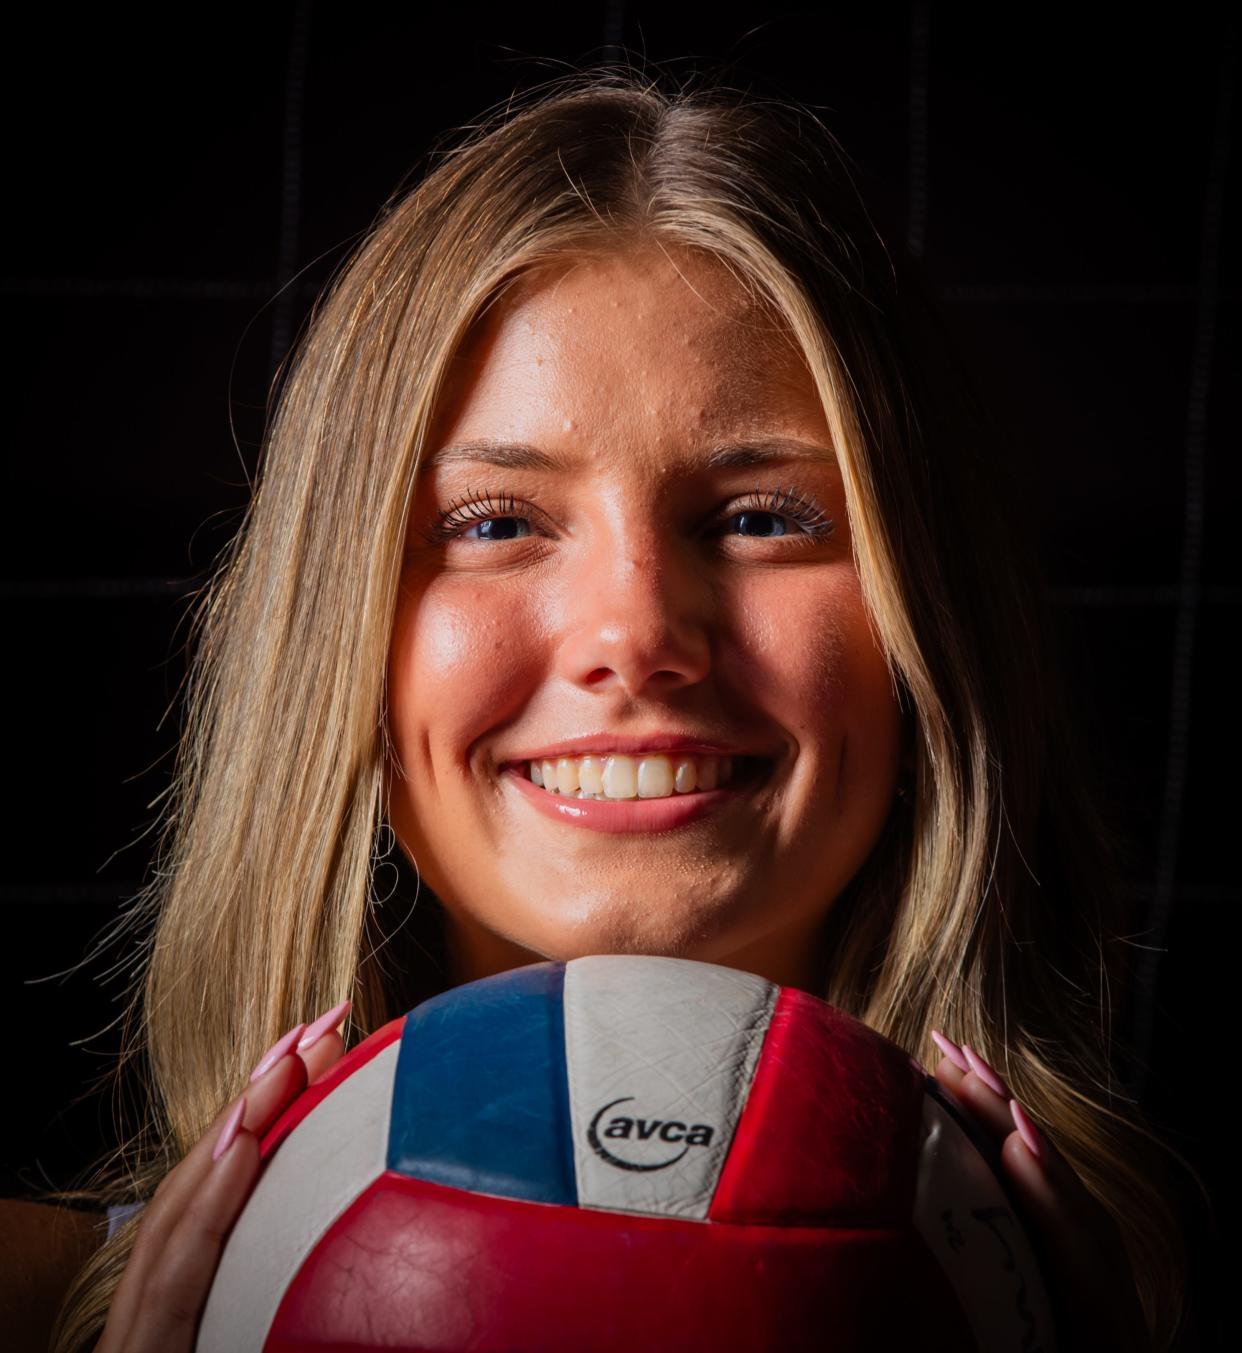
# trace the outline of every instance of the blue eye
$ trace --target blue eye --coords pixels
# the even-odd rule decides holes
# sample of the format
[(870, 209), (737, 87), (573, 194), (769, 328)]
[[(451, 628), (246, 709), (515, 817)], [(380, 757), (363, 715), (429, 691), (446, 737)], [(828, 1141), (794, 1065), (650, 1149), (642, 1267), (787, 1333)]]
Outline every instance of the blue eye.
[(728, 520), (763, 525), (765, 517), (768, 523), (774, 522), (782, 528), (778, 530), (756, 530), (756, 532), (743, 532), (744, 535), (758, 540), (772, 540), (776, 537), (789, 535), (782, 520), (783, 514), (776, 511), (769, 511), (765, 508), (756, 511), (753, 506), (744, 511), (735, 511)]
[[(495, 498), (490, 495), (474, 500), (457, 500), (441, 513), (426, 532), (426, 537), (431, 544), (441, 544), (460, 538), (488, 541), (508, 541), (530, 534), (528, 518), (517, 515), (517, 503), (511, 495), (502, 494)], [(524, 523), (528, 529), (519, 532), (514, 529), (520, 523)], [(477, 536), (468, 534), (477, 530)]]
[[(500, 516), (483, 519), (466, 528), (460, 533), (462, 537), (483, 540), (511, 540), (530, 533), (527, 519), (514, 516)], [(526, 526), (526, 530), (514, 530), (520, 526)], [(477, 531), (478, 535), (470, 536), (472, 531)]]
[[(737, 532), (725, 532), (746, 538), (771, 539), (792, 536), (807, 542), (826, 538), (834, 532), (835, 524), (814, 502), (790, 488), (752, 494), (718, 522), (723, 525), (735, 524)], [(501, 543), (532, 535), (531, 517), (519, 514), (518, 507), (536, 516), (542, 515), (531, 504), (517, 502), (511, 494), (500, 494), (455, 500), (427, 529), (425, 537), (431, 544), (441, 544), (460, 539)], [(796, 530), (789, 530), (789, 523), (795, 523)]]
[[(791, 535), (805, 540), (818, 540), (830, 536), (835, 528), (833, 520), (825, 515), (813, 501), (791, 488), (755, 494), (729, 515), (726, 521), (736, 523), (743, 537), (765, 539)], [(792, 532), (786, 529), (790, 521), (798, 528)]]

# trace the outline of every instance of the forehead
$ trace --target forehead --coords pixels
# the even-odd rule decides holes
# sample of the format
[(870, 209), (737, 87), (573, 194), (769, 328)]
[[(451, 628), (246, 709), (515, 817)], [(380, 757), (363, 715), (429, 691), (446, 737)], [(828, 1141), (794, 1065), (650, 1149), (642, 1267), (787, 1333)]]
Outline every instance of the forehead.
[(705, 432), (791, 416), (803, 422), (823, 418), (818, 395), (801, 353), (786, 326), (718, 262), (686, 251), (646, 251), (563, 261), (522, 277), (479, 321), (450, 366), (436, 421), (440, 439), (478, 434), (530, 437), (622, 418), (657, 431), (692, 424)]

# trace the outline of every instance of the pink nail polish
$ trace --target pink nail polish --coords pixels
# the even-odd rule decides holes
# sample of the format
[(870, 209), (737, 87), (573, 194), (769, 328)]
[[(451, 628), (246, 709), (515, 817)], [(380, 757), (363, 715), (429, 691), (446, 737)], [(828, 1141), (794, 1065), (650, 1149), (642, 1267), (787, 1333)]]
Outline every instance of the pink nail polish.
[(973, 1072), (996, 1093), (1006, 1099), (1011, 1098), (1009, 1089), (990, 1066), (976, 1053), (967, 1045), (963, 1045), (962, 1050)]
[(291, 1051), (306, 1028), (305, 1024), (298, 1024), (275, 1043), (262, 1057), (249, 1077), (252, 1084), (275, 1065), (280, 1059)]
[(1037, 1129), (1017, 1099), (1013, 1097), (1010, 1101), (1011, 1114), (1016, 1128), (1025, 1144), (1037, 1161), (1043, 1161), (1042, 1139)]
[(299, 1052), (306, 1051), (316, 1043), (322, 1036), (342, 1022), (353, 1005), (349, 999), (343, 1001), (321, 1016), (306, 1028), (297, 1046)]
[(960, 1048), (937, 1030), (931, 1030), (931, 1037), (944, 1055), (957, 1067), (964, 1072), (968, 1072), (971, 1068), (963, 1056)]
[(222, 1127), (213, 1152), (213, 1161), (218, 1161), (229, 1148), (237, 1135), (247, 1106), (247, 1099), (243, 1096), (235, 1106)]

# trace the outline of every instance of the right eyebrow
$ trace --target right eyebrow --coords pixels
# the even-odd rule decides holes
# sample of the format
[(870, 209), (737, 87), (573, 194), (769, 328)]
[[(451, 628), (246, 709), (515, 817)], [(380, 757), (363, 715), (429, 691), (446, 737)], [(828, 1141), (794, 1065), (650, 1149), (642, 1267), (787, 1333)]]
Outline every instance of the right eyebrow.
[(498, 467), (512, 469), (560, 470), (565, 468), (565, 461), (527, 444), (506, 442), (482, 437), (451, 445), (438, 449), (427, 461), (425, 468), (430, 469), (469, 461), (490, 464)]
[[(429, 470), (447, 465), (468, 462), (488, 464), (502, 468), (553, 471), (567, 469), (567, 461), (528, 444), (508, 442), (486, 437), (449, 445), (434, 452), (424, 466)], [(717, 445), (706, 454), (703, 465), (710, 469), (750, 467), (780, 460), (801, 459), (835, 462), (835, 453), (830, 449), (800, 440), (788, 438), (758, 437)]]

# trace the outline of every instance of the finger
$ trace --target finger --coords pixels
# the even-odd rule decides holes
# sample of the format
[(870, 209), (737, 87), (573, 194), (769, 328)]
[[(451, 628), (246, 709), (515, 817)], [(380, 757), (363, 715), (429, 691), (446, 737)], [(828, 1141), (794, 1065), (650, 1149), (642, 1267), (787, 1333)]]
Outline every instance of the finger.
[(297, 1044), (297, 1051), (306, 1063), (310, 1082), (316, 1080), (338, 1060), (344, 1051), (344, 1041), (340, 1032), (352, 1008), (352, 1001), (347, 999), (328, 1010), (307, 1027)]
[[(148, 1206), (134, 1246), (134, 1257), (149, 1248), (157, 1249), (164, 1242), (171, 1227), (175, 1225), (186, 1202), (212, 1167), (212, 1155), (219, 1133), (237, 1101), (232, 1101), (223, 1108), (207, 1131), (172, 1171), (164, 1178)], [(241, 1126), (255, 1134), (264, 1133), (279, 1114), (306, 1086), (305, 1068), (298, 1057), (285, 1056), (257, 1081), (247, 1087), (245, 1112)]]
[(191, 1353), (203, 1307), (219, 1263), (222, 1247), (257, 1178), (259, 1166), (258, 1140), (249, 1131), (241, 1130), (207, 1175), (185, 1208), (158, 1263), (149, 1272), (126, 1344), (124, 1353)]
[(1007, 1096), (1000, 1095), (974, 1071), (963, 1072), (946, 1056), (936, 1066), (934, 1074), (938, 1082), (976, 1119), (998, 1146), (1014, 1129)]
[(291, 1052), (284, 1056), (246, 1089), (248, 1107), (242, 1123), (247, 1131), (261, 1138), (284, 1111), (305, 1089), (308, 1083), (307, 1068), (300, 1057)]
[(305, 1066), (308, 1084), (312, 1084), (328, 1071), (341, 1058), (345, 1050), (344, 1042), (339, 1032), (332, 1030), (322, 1036), (311, 1046), (298, 1054)]
[[(162, 1254), (187, 1205), (213, 1166), (212, 1152), (224, 1124), (236, 1102), (225, 1105), (203, 1137), (160, 1184), (147, 1207), (110, 1310), (109, 1327), (128, 1328), (151, 1267)], [(300, 1025), (281, 1038), (259, 1062), (260, 1067), (276, 1052), (279, 1059), (248, 1087), (242, 1128), (260, 1139), (308, 1083), (329, 1069), (343, 1055), (344, 1043), (336, 1028), (325, 1025), (326, 1015), (307, 1031)], [(313, 1031), (319, 1033), (310, 1046), (297, 1056), (295, 1035)], [(347, 1001), (333, 1011), (331, 1024), (343, 1023), (350, 1009)]]
[[(113, 1308), (123, 1322), (129, 1320), (151, 1267), (164, 1250), (187, 1205), (213, 1167), (212, 1153), (221, 1131), (237, 1101), (231, 1101), (217, 1116), (209, 1129), (174, 1169), (165, 1176), (146, 1208), (121, 1281), (113, 1300)], [(298, 1056), (286, 1055), (247, 1088), (242, 1128), (261, 1138), (293, 1099), (305, 1089), (307, 1074), (305, 1065)]]
[(1057, 1325), (1067, 1343), (1066, 1353), (1102, 1347), (1150, 1353), (1150, 1342), (1124, 1242), (1116, 1221), (1090, 1192), (1058, 1148), (1038, 1129), (995, 1069), (968, 1045), (959, 1046), (934, 1029), (931, 1038), (945, 1055), (934, 1071), (938, 1082), (989, 1132), (1000, 1147), (1001, 1168), (1012, 1185), (1049, 1284)]
[(1150, 1346), (1130, 1263), (1118, 1225), (1042, 1132), (1037, 1138), (1038, 1158), (1016, 1129), (1001, 1150), (1002, 1168), (1018, 1194), (1023, 1216), (1057, 1304), (1058, 1324), (1073, 1348), (1109, 1348), (1144, 1350)]
[(99, 1352), (111, 1351), (116, 1332), (128, 1330), (131, 1325), (151, 1267), (164, 1250), (188, 1200), (210, 1167), (212, 1147), (236, 1105), (234, 1101), (225, 1105), (199, 1143), (163, 1178), (145, 1207), (130, 1254), (109, 1308), (108, 1319)]

